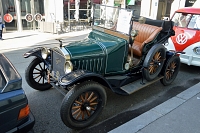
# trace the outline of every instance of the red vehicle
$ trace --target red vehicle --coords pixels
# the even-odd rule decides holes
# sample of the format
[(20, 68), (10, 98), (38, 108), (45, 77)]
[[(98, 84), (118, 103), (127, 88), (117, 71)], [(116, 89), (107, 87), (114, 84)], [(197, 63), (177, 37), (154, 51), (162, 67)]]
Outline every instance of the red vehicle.
[(176, 11), (175, 12), (171, 19), (174, 23), (174, 27), (173, 28), (175, 32), (175, 36), (171, 36), (168, 40), (168, 45), (166, 45), (166, 46), (168, 50), (172, 50), (184, 52), (186, 53), (180, 55), (181, 62), (186, 64), (189, 65), (200, 66), (200, 8), (188, 7), (184, 7), (186, 8), (179, 9)]

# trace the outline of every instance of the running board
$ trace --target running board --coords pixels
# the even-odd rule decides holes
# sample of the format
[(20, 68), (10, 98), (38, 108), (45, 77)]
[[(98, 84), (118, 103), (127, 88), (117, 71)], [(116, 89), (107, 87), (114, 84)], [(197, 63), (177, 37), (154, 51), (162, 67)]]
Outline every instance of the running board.
[(65, 96), (67, 92), (66, 90), (61, 88), (62, 87), (59, 87), (53, 83), (50, 83), (53, 87), (54, 88), (58, 90), (63, 96)]
[(160, 76), (151, 81), (143, 80), (144, 84), (140, 82), (142, 82), (142, 80), (140, 79), (135, 81), (124, 86), (120, 87), (120, 88), (128, 94), (131, 94), (149, 85), (154, 83), (155, 82), (156, 82), (164, 77), (165, 76)]

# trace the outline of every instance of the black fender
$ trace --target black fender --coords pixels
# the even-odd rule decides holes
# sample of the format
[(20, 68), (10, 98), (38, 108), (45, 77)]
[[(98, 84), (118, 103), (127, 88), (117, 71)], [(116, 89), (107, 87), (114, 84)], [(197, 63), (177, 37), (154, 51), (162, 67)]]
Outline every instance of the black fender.
[(162, 76), (163, 75), (165, 68), (169, 60), (170, 59), (174, 56), (178, 56), (177, 52), (173, 51), (166, 51), (166, 59), (164, 63), (163, 67), (161, 71)]
[(113, 91), (114, 91), (109, 83), (102, 75), (88, 71), (82, 70), (76, 70), (74, 71), (73, 71), (59, 78), (58, 83), (63, 86), (68, 86), (78, 83), (88, 80), (96, 81), (97, 82), (104, 86), (108, 87), (109, 88)]
[(42, 59), (41, 52), (41, 51), (43, 47), (38, 47), (36, 48), (35, 48), (31, 50), (30, 50), (27, 52), (23, 54), (24, 59), (25, 58), (29, 58), (31, 56), (35, 56)]
[(29, 58), (31, 56), (36, 56), (34, 57), (38, 58), (45, 63), (45, 66), (46, 64), (49, 68), (50, 63), (50, 59), (48, 58), (45, 60), (42, 58), (41, 51), (43, 48), (44, 47), (37, 47), (33, 49), (28, 51), (29, 52), (24, 53), (23, 56), (25, 58)]

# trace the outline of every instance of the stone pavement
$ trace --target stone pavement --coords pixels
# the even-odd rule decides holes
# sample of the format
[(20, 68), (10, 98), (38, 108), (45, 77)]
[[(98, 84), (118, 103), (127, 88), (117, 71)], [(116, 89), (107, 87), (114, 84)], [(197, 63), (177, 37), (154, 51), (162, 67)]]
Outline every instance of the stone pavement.
[[(166, 133), (200, 133), (200, 82), (199, 84), (194, 85), (183, 92), (163, 103), (159, 105), (137, 117), (118, 127), (110, 131), (109, 133)], [(5, 52), (10, 50), (33, 46), (38, 44), (37, 43), (58, 38), (72, 37), (90, 33), (90, 30), (86, 30), (84, 31), (80, 31), (67, 33), (59, 35), (55, 34), (47, 33), (42, 33), (35, 31), (27, 31), (19, 32), (3, 33), (3, 38), (6, 40), (0, 41), (0, 52)]]
[(200, 133), (200, 83), (197, 84), (189, 88), (176, 96), (161, 104), (148, 111), (141, 115), (118, 127), (110, 131), (109, 133)]

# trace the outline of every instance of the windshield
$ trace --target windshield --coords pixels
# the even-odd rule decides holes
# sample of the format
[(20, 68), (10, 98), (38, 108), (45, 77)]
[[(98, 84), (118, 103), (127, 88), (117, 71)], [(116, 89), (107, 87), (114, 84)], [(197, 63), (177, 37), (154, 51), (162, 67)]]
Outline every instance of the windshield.
[(109, 6), (95, 4), (94, 7), (94, 11), (93, 16), (94, 14), (93, 21), (93, 25), (96, 26), (104, 28), (111, 30), (117, 31), (125, 34), (129, 34), (130, 26), (130, 21), (132, 16), (132, 12), (131, 10), (123, 9), (117, 7), (113, 7)]
[(186, 28), (196, 29), (200, 29), (200, 15), (196, 14), (179, 13), (175, 13), (173, 17), (172, 18), (173, 23), (174, 21), (175, 26)]

